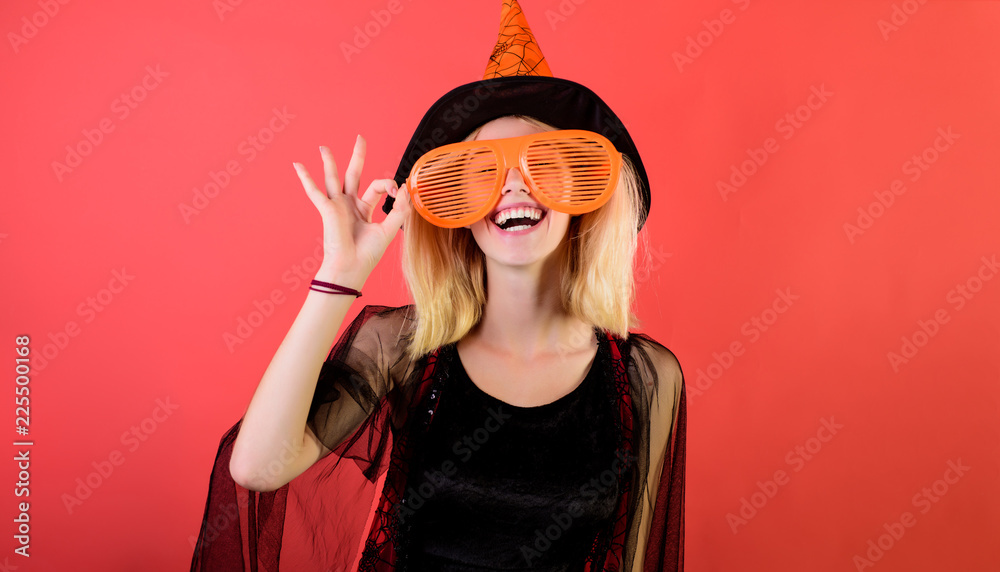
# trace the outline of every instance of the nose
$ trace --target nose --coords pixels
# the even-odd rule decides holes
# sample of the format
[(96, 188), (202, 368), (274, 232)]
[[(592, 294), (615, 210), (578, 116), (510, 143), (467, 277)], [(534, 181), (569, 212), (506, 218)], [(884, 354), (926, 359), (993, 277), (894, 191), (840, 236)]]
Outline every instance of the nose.
[(518, 167), (513, 167), (508, 169), (504, 185), (501, 190), (501, 197), (511, 192), (521, 191), (526, 194), (530, 194), (530, 191), (520, 172)]

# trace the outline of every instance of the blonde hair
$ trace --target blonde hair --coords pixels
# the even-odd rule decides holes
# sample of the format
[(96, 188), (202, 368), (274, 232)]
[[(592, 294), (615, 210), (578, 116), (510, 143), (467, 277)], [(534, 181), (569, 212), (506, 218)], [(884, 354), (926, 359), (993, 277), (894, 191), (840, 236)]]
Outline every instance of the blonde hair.
[[(625, 155), (617, 188), (606, 204), (594, 211), (571, 217), (567, 238), (553, 255), (561, 259), (560, 286), (562, 306), (567, 314), (627, 339), (629, 329), (640, 323), (632, 310), (635, 297), (634, 262), (638, 237), (637, 230), (642, 211), (639, 179), (629, 158)], [(446, 229), (433, 225), (412, 210), (404, 225), (402, 264), (404, 277), (415, 304), (416, 323), (407, 351), (411, 358), (416, 359), (444, 345), (460, 340), (480, 321), (486, 301), (485, 256), (468, 228)], [(512, 115), (517, 118), (546, 130), (558, 129), (528, 116)], [(466, 141), (474, 139), (484, 126), (480, 126), (465, 137)]]

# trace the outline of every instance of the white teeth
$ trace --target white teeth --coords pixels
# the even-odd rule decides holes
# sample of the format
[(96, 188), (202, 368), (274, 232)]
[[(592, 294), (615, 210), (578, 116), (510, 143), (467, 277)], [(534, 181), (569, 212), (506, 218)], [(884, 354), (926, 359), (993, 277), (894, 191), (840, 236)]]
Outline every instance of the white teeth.
[(499, 212), (495, 218), (495, 223), (499, 226), (511, 218), (530, 218), (534, 220), (540, 220), (542, 213), (540, 209), (529, 207), (517, 207), (519, 208), (507, 209)]

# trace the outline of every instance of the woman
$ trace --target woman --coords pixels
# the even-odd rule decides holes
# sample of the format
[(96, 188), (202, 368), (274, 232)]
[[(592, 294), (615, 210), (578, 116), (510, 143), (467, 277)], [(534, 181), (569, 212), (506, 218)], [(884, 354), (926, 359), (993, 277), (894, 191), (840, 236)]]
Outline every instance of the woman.
[[(510, 102), (544, 116), (543, 102), (571, 83), (535, 73), (548, 70), (537, 61), (497, 85), (481, 82), (489, 99), (467, 116), (465, 141), (513, 142), (500, 167), (485, 215), (453, 220), (437, 217), (420, 181), (412, 188), (378, 179), (359, 195), (366, 143), (359, 137), (342, 185), (330, 150), (322, 148), (325, 176), (319, 185), (296, 163), (299, 176), (324, 223), (324, 260), (302, 309), (264, 375), (244, 417), (222, 440), (192, 570), (244, 569), (243, 561), (276, 570), (281, 545), (289, 540), (283, 522), (289, 490), (296, 486), (303, 497), (333, 486), (339, 494), (375, 494), (375, 508), (363, 527), (364, 546), (357, 558), (349, 541), (340, 560), (366, 570), (681, 570), (683, 565), (684, 392), (680, 367), (671, 352), (648, 337), (634, 333), (632, 258), (650, 204), (644, 171), (627, 133), (618, 132), (616, 147), (629, 149), (602, 199), (574, 213), (553, 201), (538, 182), (543, 169), (569, 160), (517, 164), (522, 143), (545, 133), (560, 141), (564, 132), (527, 114), (509, 114)], [(364, 283), (404, 221), (404, 274), (416, 304), (399, 308), (366, 306), (326, 356), (351, 304)], [(528, 35), (517, 55), (522, 64), (536, 47), (516, 1), (504, 5), (502, 33), (490, 62), (502, 71), (513, 38)], [(584, 137), (600, 141), (598, 130), (610, 112), (591, 91), (572, 83), (573, 94), (586, 92), (604, 115), (571, 110), (549, 115), (563, 129), (588, 129)], [(407, 151), (417, 149), (443, 125), (444, 102), (457, 101), (472, 88), (443, 97), (424, 118)], [(417, 173), (438, 150), (405, 154), (396, 180)], [(351, 483), (344, 457), (354, 460), (366, 479)], [(385, 221), (372, 223), (372, 211), (388, 193)], [(247, 505), (233, 511), (244, 488), (265, 493), (246, 493)], [(347, 530), (332, 535), (335, 543), (351, 537)], [(559, 176), (573, 178), (570, 166)]]

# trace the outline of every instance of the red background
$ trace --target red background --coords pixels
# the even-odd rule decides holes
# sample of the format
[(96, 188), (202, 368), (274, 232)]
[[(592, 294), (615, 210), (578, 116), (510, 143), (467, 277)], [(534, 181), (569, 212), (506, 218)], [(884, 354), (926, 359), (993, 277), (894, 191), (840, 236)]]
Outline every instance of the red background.
[[(994, 2), (846, 1), (826, 4), (719, 0), (695, 3), (524, 0), (522, 5), (554, 74), (590, 86), (619, 113), (642, 152), (654, 195), (647, 230), (653, 266), (640, 277), (639, 313), (646, 331), (678, 354), (689, 387), (687, 570), (996, 570), (1000, 564), (1000, 415), (1000, 280), (980, 266), (1000, 251), (997, 187), (1000, 5)], [(30, 560), (13, 554), (16, 463), (3, 464), (5, 561), (21, 569), (186, 570), (205, 504), (209, 472), (221, 434), (239, 418), (307, 292), (285, 274), (312, 256), (322, 227), (290, 164), (295, 160), (320, 173), (319, 144), (328, 144), (345, 167), (357, 132), (370, 141), (363, 182), (390, 176), (422, 113), (445, 91), (480, 78), (496, 37), (500, 2), (402, 1), (393, 15), (386, 0), (281, 3), (247, 0), (220, 14), (213, 2), (69, 2), (47, 19), (38, 1), (16, 0), (0, 7), (3, 33), (0, 156), (5, 180), (0, 217), (5, 385), (13, 395), (15, 335), (30, 335), (34, 360), (31, 385)], [(368, 282), (351, 318), (364, 303), (404, 305), (398, 238)], [(244, 342), (229, 348), (224, 338), (275, 289), (283, 299)], [(125, 459), (71, 512), (63, 500), (116, 449)], [(717, 183), (774, 137), (764, 164), (724, 201)], [(240, 172), (188, 221), (179, 210), (233, 160)], [(252, 160), (239, 146), (267, 126), (276, 107), (294, 116)], [(53, 167), (105, 120), (108, 131), (70, 173)], [(148, 67), (165, 73), (127, 114), (116, 100), (142, 82)], [(888, 549), (865, 555), (907, 511), (915, 521)], [(376, 33), (348, 59), (342, 51), (366, 26)], [(920, 344), (911, 360), (893, 365), (890, 352), (903, 353), (904, 338)], [(121, 271), (133, 277), (114, 294), (100, 292)], [(932, 151), (939, 128), (958, 137)], [(926, 153), (925, 169), (914, 181), (913, 156)], [(778, 289), (797, 298), (773, 311)], [(139, 426), (144, 441), (122, 441), (131, 426)], [(177, 405), (166, 417), (157, 409), (157, 399)], [(956, 285), (975, 289), (959, 306)], [(15, 441), (13, 406), (3, 412)], [(968, 467), (961, 476), (948, 471), (949, 461)], [(798, 111), (798, 128), (778, 121)], [(754, 334), (753, 318), (771, 323)], [(782, 470), (783, 484), (767, 485)]]

